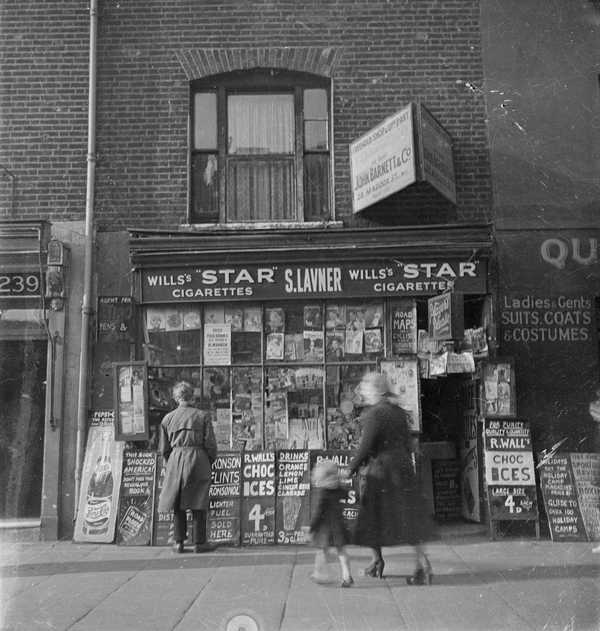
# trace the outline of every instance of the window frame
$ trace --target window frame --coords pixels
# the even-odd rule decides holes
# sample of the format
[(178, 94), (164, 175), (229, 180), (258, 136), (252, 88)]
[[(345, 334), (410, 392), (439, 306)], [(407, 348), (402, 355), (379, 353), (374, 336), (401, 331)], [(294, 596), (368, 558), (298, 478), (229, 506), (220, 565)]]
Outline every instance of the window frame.
[[(188, 220), (190, 224), (204, 225), (217, 223), (222, 225), (240, 223), (251, 225), (269, 223), (285, 224), (304, 223), (315, 220), (306, 218), (304, 182), (305, 176), (305, 156), (319, 154), (327, 156), (327, 215), (319, 221), (333, 221), (333, 160), (332, 87), (330, 78), (304, 72), (262, 68), (253, 70), (233, 71), (190, 82), (189, 107), (188, 161)], [(283, 219), (254, 218), (242, 221), (228, 218), (227, 177), (230, 160), (237, 158), (227, 153), (227, 99), (230, 94), (253, 94), (281, 93), (294, 94), (294, 152), (291, 156), (294, 170), (292, 180), (295, 189), (291, 202), (292, 217)], [(313, 150), (305, 151), (304, 140), (304, 112), (303, 101), (305, 89), (325, 89), (327, 101), (327, 147), (324, 151)], [(204, 218), (195, 212), (194, 164), (196, 156), (217, 154), (218, 192), (217, 212)], [(194, 104), (195, 94), (204, 92), (214, 92), (216, 97), (217, 150), (195, 149), (195, 109)], [(257, 155), (256, 159), (265, 159), (265, 155)]]

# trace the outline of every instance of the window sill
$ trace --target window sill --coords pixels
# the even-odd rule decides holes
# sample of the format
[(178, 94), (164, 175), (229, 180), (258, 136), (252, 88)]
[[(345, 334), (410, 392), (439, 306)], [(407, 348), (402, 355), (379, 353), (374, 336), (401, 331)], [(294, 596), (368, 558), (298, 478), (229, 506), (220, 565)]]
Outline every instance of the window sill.
[(255, 222), (221, 223), (181, 224), (182, 229), (201, 232), (243, 231), (262, 230), (300, 230), (340, 228), (344, 225), (342, 221), (333, 221), (319, 222), (316, 221), (312, 222)]

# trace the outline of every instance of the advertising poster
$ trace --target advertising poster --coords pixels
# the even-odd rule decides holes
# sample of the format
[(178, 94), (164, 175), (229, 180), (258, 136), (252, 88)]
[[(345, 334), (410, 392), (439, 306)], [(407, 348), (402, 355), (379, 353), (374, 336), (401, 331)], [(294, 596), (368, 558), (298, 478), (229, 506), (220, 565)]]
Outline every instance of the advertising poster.
[(460, 464), (458, 460), (452, 459), (439, 459), (437, 460), (432, 460), (432, 470), (433, 492), (435, 518), (441, 522), (446, 522), (458, 520), (461, 515), (460, 472)]
[(464, 415), (463, 439), (461, 442), (460, 457), (461, 467), (461, 482), (462, 516), (466, 519), (476, 522), (481, 522), (481, 518), (479, 488), (479, 455), (477, 445), (477, 432), (478, 422), (476, 413), (471, 412)]
[(516, 403), (515, 380), (514, 368), (511, 361), (496, 361), (484, 364), (483, 368), (484, 408), (484, 414), (489, 417), (514, 416), (516, 413)]
[(415, 182), (417, 178), (413, 132), (413, 109), (411, 104), (386, 119), (349, 145), (353, 212), (355, 213), (394, 193), (403, 189)]
[(393, 361), (382, 361), (380, 365), (381, 372), (386, 375), (388, 379), (393, 392), (396, 396), (400, 406), (409, 413), (409, 430), (417, 432), (421, 431), (421, 416), (419, 382), (419, 369), (417, 357)]
[(87, 443), (81, 481), (81, 489), (73, 539), (77, 542), (86, 542), (109, 543), (114, 540), (121, 478), (123, 453), (123, 443), (114, 441), (114, 410), (96, 410), (93, 414), (88, 432)]
[(123, 467), (120, 492), (116, 542), (121, 545), (151, 545), (152, 533), (155, 481), (157, 458), (156, 452), (150, 451), (126, 450), (123, 456)]
[(551, 537), (552, 541), (584, 541), (588, 540), (579, 504), (575, 482), (571, 464), (570, 454), (566, 453), (554, 456), (545, 461), (539, 468), (540, 478), (540, 485), (544, 502)]
[(212, 467), (212, 481), (209, 493), (208, 534), (208, 540), (213, 543), (239, 545), (240, 539), (241, 455), (238, 453), (219, 453)]
[(417, 314), (416, 301), (413, 299), (407, 299), (395, 302), (391, 305), (391, 324), (392, 354), (396, 356), (417, 353)]
[(231, 364), (231, 326), (227, 324), (206, 324), (204, 330), (204, 363), (209, 366), (226, 366)]
[[(343, 516), (347, 528), (352, 532), (358, 516), (358, 476), (349, 477), (349, 465), (355, 452), (348, 451), (326, 450), (315, 450), (310, 452), (310, 467), (311, 471), (318, 462), (325, 459), (335, 462), (338, 466), (341, 479), (343, 480), (347, 490), (347, 494), (345, 500), (343, 500)], [(311, 497), (310, 502), (311, 518), (316, 508), (316, 501), (317, 493), (311, 482)]]
[(525, 421), (502, 419), (484, 419), (484, 443), (485, 477), (488, 490), (488, 500), (491, 518), (499, 520), (537, 520), (537, 497), (533, 456), (529, 423)]
[(308, 450), (283, 450), (278, 453), (277, 464), (277, 489), (276, 522), (277, 544), (301, 544), (306, 543), (303, 528), (310, 525), (310, 463)]
[(242, 454), (242, 494), (241, 517), (241, 545), (266, 545), (275, 543), (275, 451), (263, 451), (261, 452), (246, 452)]
[(581, 513), (586, 531), (590, 541), (600, 541), (600, 453), (570, 453), (570, 459)]

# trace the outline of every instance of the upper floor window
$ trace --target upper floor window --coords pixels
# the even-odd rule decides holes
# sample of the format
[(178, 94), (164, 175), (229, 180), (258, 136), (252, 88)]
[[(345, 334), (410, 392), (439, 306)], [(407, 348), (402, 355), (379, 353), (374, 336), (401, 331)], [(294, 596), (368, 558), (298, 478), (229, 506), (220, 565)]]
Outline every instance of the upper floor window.
[(330, 219), (330, 93), (328, 80), (304, 73), (262, 70), (230, 73), (194, 82), (192, 86), (191, 193), (190, 221), (194, 223), (217, 222), (321, 221)]

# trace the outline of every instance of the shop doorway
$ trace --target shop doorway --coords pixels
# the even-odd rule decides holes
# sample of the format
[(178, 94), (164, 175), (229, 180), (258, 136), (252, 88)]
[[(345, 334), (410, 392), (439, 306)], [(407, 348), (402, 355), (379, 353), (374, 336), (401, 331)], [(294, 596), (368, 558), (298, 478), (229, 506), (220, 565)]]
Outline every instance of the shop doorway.
[(47, 345), (46, 340), (0, 340), (0, 519), (39, 518), (41, 513), (41, 498), (43, 467), (46, 361)]

